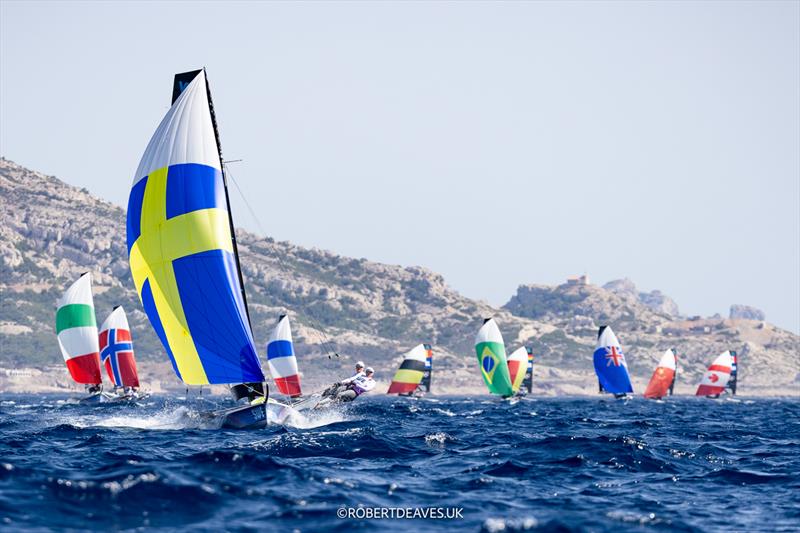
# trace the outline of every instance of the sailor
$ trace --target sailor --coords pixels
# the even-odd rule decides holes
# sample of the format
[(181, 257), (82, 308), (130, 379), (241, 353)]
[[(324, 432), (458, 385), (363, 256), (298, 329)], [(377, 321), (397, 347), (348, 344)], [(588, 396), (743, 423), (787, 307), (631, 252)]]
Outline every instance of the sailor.
[(322, 397), (329, 396), (335, 396), (341, 391), (345, 390), (348, 385), (358, 378), (364, 376), (364, 371), (365, 365), (361, 360), (355, 363), (355, 374), (349, 378), (343, 380), (332, 385), (322, 393)]
[(364, 376), (365, 372), (365, 366), (362, 361), (358, 361), (355, 365), (355, 374), (349, 378), (343, 380), (338, 384), (343, 385), (347, 385), (351, 383), (357, 379)]
[(365, 370), (363, 375), (355, 377), (346, 387), (347, 388), (336, 395), (337, 400), (344, 402), (348, 402), (353, 400), (357, 397), (373, 389), (376, 383), (372, 376), (374, 375), (374, 371), (371, 367), (367, 367)]

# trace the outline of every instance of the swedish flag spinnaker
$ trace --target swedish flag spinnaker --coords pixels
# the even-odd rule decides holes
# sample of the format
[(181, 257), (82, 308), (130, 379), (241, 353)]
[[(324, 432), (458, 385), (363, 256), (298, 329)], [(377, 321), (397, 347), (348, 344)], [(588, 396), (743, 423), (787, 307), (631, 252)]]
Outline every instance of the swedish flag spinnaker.
[(475, 339), (475, 348), (482, 375), (490, 393), (499, 395), (503, 397), (509, 397), (513, 395), (503, 338), (497, 325), (493, 318), (488, 318), (484, 322)]
[(211, 101), (205, 71), (199, 70), (177, 75), (172, 104), (148, 144), (134, 177), (127, 213), (127, 243), (132, 276), (146, 314), (163, 345), (179, 378), (192, 385), (264, 382), (264, 376), (257, 356), (247, 310)]

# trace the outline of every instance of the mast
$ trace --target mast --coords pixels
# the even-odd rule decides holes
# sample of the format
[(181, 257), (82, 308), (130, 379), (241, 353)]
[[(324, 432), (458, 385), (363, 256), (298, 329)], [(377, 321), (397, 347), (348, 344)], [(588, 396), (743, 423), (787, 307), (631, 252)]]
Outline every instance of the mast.
[[(233, 249), (242, 298), (251, 333), (252, 335), (252, 325), (241, 267), (237, 241), (230, 202), (227, 180), (223, 159), (219, 132), (214, 109), (210, 88), (207, 76), (205, 76), (207, 96), (212, 123), (213, 128), (217, 145), (224, 188), (230, 230), (232, 241)], [(205, 67), (201, 71), (206, 74)]]

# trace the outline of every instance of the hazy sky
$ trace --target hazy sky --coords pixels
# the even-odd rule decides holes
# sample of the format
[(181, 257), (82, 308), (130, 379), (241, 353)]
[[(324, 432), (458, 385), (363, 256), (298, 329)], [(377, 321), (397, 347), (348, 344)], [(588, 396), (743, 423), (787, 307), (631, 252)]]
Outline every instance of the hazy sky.
[[(675, 298), (685, 314), (727, 314), (730, 303), (748, 303), (764, 309), (770, 321), (800, 332), (800, 2), (439, 3), (189, 3), (12, 2), (0, 1), (0, 153), (124, 206), (138, 160), (168, 105), (173, 73), (206, 65), (218, 114), (225, 158), (245, 160), (232, 168), (271, 237), (383, 262), (430, 267), (465, 295), (503, 305), (521, 283), (559, 283), (569, 275), (586, 272), (597, 282), (628, 276), (644, 290), (658, 288)], [(233, 190), (236, 225), (258, 229)]]

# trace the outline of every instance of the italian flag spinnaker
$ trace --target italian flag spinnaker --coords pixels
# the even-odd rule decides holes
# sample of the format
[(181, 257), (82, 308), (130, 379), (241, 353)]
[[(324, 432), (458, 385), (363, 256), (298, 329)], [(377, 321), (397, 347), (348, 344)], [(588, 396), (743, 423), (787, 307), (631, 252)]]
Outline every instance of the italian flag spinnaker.
[(91, 275), (85, 272), (78, 280), (71, 285), (57, 303), (56, 322), (56, 331), (60, 348), (68, 369), (73, 379), (78, 383), (90, 385), (100, 384), (102, 379), (100, 369), (98, 332), (92, 295)]

